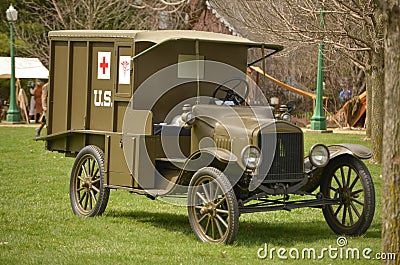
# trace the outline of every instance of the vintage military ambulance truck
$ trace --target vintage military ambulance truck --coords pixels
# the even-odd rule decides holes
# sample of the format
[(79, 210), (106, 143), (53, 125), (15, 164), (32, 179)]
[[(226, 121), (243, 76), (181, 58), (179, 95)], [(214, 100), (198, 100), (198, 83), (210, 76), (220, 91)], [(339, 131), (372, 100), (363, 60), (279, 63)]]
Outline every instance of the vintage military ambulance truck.
[[(281, 46), (254, 42), (244, 38), (213, 33), (189, 31), (84, 31), (54, 31), (49, 33), (51, 46), (50, 63), (50, 82), (47, 135), (38, 139), (45, 140), (47, 150), (61, 152), (75, 160), (70, 177), (70, 200), (74, 213), (81, 216), (97, 216), (105, 211), (111, 189), (122, 189), (153, 198), (160, 198), (175, 203), (186, 203), (190, 224), (197, 238), (202, 241), (232, 243), (237, 236), (240, 214), (245, 213), (312, 207), (321, 209), (328, 224), (336, 234), (362, 235), (369, 227), (373, 218), (375, 205), (374, 186), (368, 169), (361, 160), (371, 157), (370, 151), (362, 146), (350, 144), (332, 145), (315, 144), (304, 158), (303, 130), (285, 121), (276, 119), (262, 92), (247, 75), (248, 66), (257, 65), (265, 70), (267, 57), (281, 50)], [(248, 60), (258, 54), (260, 59)]]

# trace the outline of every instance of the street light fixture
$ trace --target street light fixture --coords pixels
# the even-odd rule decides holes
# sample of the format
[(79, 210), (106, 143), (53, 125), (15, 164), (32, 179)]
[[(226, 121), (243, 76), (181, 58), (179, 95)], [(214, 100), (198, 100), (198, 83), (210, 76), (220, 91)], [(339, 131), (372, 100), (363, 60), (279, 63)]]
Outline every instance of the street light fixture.
[(14, 24), (18, 17), (18, 12), (11, 3), (6, 12), (6, 16), (10, 26), (10, 46), (11, 68), (10, 91), (10, 101), (6, 119), (7, 121), (12, 123), (16, 123), (20, 122), (20, 115), (19, 110), (16, 103), (16, 98), (15, 75), (15, 67), (14, 44)]
[[(311, 130), (315, 130), (326, 131), (326, 118), (324, 114), (323, 105), (323, 68), (324, 54), (323, 56), (324, 50), (324, 41), (321, 41), (318, 51), (318, 63), (317, 80), (316, 103), (313, 115), (311, 119)], [(322, 6), (320, 16), (320, 26), (321, 30), (325, 30), (325, 26), (324, 17), (325, 15), (324, 10), (324, 6)]]
[(16, 22), (16, 21), (18, 17), (18, 11), (14, 8), (12, 4), (10, 4), (10, 5), (6, 12), (7, 20), (10, 22)]

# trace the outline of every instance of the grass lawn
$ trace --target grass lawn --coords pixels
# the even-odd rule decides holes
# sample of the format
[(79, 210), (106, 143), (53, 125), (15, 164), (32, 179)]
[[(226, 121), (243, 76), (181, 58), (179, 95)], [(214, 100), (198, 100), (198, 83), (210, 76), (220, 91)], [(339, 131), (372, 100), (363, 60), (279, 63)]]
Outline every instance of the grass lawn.
[[(323, 260), (309, 260), (279, 259), (275, 250), (273, 261), (268, 257), (261, 259), (257, 257), (257, 251), (268, 243), (268, 248), (285, 248), (287, 257), (290, 249), (296, 248), (301, 252), (305, 248), (315, 248), (318, 256), (323, 248), (338, 248), (336, 241), (338, 237), (329, 228), (320, 209), (297, 209), (290, 212), (282, 211), (241, 215), (238, 237), (234, 245), (230, 246), (198, 242), (189, 225), (186, 208), (167, 204), (123, 191), (111, 191), (108, 206), (103, 216), (92, 218), (82, 218), (74, 215), (71, 209), (69, 199), (69, 175), (74, 160), (57, 153), (52, 153), (44, 150), (44, 142), (33, 142), (34, 128), (5, 127), (1, 125), (0, 133), (0, 264), (244, 264), (375, 264), (380, 262), (376, 260), (354, 259), (337, 258), (332, 260), (326, 251)], [(347, 237), (347, 248), (358, 248), (361, 254), (363, 249), (368, 248), (372, 249), (371, 258), (381, 251), (381, 167), (365, 161), (372, 174), (376, 192), (376, 208), (374, 220), (366, 234), (361, 237)], [(363, 135), (333, 134), (309, 134), (305, 133), (306, 151), (315, 141), (329, 144), (345, 142), (362, 144), (369, 146), (369, 142), (363, 142)]]

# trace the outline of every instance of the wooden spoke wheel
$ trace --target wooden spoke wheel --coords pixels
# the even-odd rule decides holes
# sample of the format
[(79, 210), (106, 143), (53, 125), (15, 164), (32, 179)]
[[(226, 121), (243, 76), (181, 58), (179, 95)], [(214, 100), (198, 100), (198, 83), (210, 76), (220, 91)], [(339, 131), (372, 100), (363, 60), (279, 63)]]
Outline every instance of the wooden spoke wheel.
[(335, 159), (329, 162), (321, 181), (321, 191), (326, 198), (334, 199), (338, 199), (339, 203), (332, 205), (323, 207), (323, 213), (326, 220), (331, 229), (336, 233), (345, 235), (356, 236), (364, 234), (371, 224), (374, 215), (375, 205), (375, 195), (374, 186), (369, 171), (363, 162), (355, 157), (346, 155)]
[(189, 189), (188, 200), (188, 214), (191, 227), (198, 239), (204, 242), (210, 242), (232, 244), (236, 238), (238, 230), (239, 220), (239, 213), (237, 201), (234, 192), (228, 179), (222, 172), (217, 169), (209, 167), (205, 167), (197, 171), (192, 178)]
[(72, 208), (75, 214), (90, 217), (100, 215), (103, 213), (107, 205), (109, 196), (109, 189), (104, 187), (104, 155), (102, 150), (95, 146), (91, 145), (83, 148), (78, 154), (76, 158), (72, 169), (70, 181), (70, 199)]

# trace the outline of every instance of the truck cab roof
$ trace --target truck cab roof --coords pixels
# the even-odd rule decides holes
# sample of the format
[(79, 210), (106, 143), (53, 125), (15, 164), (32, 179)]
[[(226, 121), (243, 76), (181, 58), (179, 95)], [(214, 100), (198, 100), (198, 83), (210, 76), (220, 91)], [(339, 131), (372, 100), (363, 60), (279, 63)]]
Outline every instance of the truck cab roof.
[(51, 39), (55, 39), (59, 37), (63, 38), (67, 37), (72, 38), (123, 38), (133, 39), (136, 42), (151, 42), (157, 44), (159, 44), (170, 41), (183, 40), (198, 40), (204, 42), (214, 42), (235, 44), (244, 45), (250, 47), (262, 47), (279, 51), (283, 49), (283, 46), (274, 44), (269, 44), (251, 41), (251, 40), (241, 37), (218, 33), (189, 30), (163, 30), (153, 31), (131, 30), (64, 30), (60, 31), (53, 31), (49, 32), (49, 36)]

